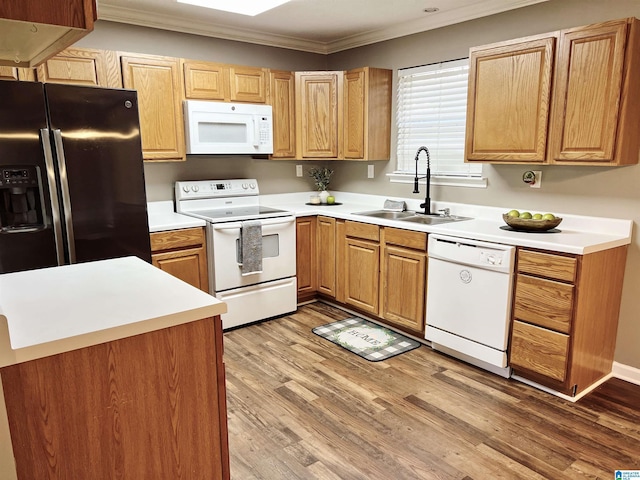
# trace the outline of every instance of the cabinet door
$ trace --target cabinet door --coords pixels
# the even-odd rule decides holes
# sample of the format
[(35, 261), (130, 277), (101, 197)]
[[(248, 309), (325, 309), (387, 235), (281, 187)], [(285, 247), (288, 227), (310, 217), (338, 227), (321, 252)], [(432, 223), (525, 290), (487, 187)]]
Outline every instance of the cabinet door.
[(345, 256), (346, 269), (345, 276), (345, 302), (366, 312), (378, 315), (379, 297), (378, 293), (379, 285), (379, 264), (380, 260), (379, 253), (380, 249), (379, 244), (371, 241), (347, 238)]
[(204, 228), (192, 228), (150, 233), (150, 240), (153, 265), (208, 293), (208, 269)]
[(46, 83), (57, 83), (109, 87), (117, 88), (121, 87), (121, 80), (115, 55), (108, 56), (107, 51), (81, 48), (68, 48), (37, 67), (37, 80)]
[(34, 70), (29, 68), (12, 67), (4, 66), (0, 66), (0, 80), (27, 81), (35, 81), (35, 77)]
[(343, 130), (342, 125), (343, 117), (342, 113), (343, 93), (343, 72), (296, 72), (296, 115), (297, 149), (299, 158), (343, 158), (342, 143)]
[(178, 250), (174, 251), (152, 254), (152, 264), (164, 271), (208, 293), (208, 281), (206, 251), (204, 246), (191, 248)]
[(184, 125), (182, 109), (182, 93), (179, 59), (175, 58), (151, 56), (130, 56), (126, 54), (121, 56), (123, 83), (125, 88), (136, 89), (138, 93), (139, 110), (143, 156), (144, 160), (163, 161), (185, 160), (185, 148)]
[(365, 101), (365, 91), (366, 73), (364, 68), (361, 68), (346, 72), (344, 79), (345, 87), (344, 140), (344, 157), (351, 159), (363, 159), (365, 155), (365, 141), (366, 125), (365, 112), (366, 108)]
[(551, 121), (551, 162), (613, 162), (620, 107), (627, 26), (626, 19), (603, 24), (566, 30), (561, 33), (559, 49), (556, 83)]
[(185, 60), (183, 64), (184, 81), (185, 89), (185, 98), (192, 99), (223, 101), (228, 99), (229, 82), (228, 77), (228, 69), (226, 65), (218, 63), (187, 60)]
[(317, 270), (316, 239), (316, 217), (299, 217), (296, 221), (296, 270), (298, 301), (304, 301), (312, 299), (315, 295), (317, 290), (316, 274)]
[(400, 326), (408, 329), (421, 336), (425, 329), (425, 290), (427, 263), (427, 256), (424, 252), (420, 252), (393, 246), (385, 245), (383, 250), (380, 287), (381, 303), (380, 316)]
[(470, 60), (465, 155), (466, 161), (517, 162), (545, 162), (547, 139), (547, 130), (550, 100), (555, 37), (547, 36), (518, 40), (470, 50)]
[(237, 102), (262, 103), (266, 103), (267, 97), (267, 86), (268, 70), (261, 68), (236, 66), (232, 65), (229, 68), (230, 90), (230, 100)]
[(295, 135), (296, 131), (295, 118), (295, 78), (293, 72), (283, 71), (272, 71), (270, 73), (270, 90), (269, 88), (270, 103), (273, 109), (273, 132), (274, 152), (271, 157), (274, 158), (295, 158), (296, 154)]
[(517, 321), (514, 321), (511, 342), (510, 364), (515, 369), (522, 368), (526, 370), (561, 382), (565, 380), (567, 373), (569, 342), (569, 336), (536, 326)]
[(332, 297), (336, 297), (336, 220), (333, 218), (321, 216), (317, 218), (317, 239), (318, 291)]

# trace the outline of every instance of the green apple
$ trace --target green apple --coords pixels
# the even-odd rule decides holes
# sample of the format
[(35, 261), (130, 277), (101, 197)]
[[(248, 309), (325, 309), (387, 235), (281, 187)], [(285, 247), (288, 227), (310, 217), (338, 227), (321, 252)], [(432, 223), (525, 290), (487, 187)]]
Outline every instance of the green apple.
[(507, 213), (508, 218), (509, 217), (518, 217), (520, 216), (520, 212), (517, 210), (512, 210)]
[(554, 220), (556, 218), (554, 214), (550, 213), (545, 213), (542, 217), (542, 219), (547, 220)]
[(521, 213), (520, 212), (519, 218), (524, 219), (530, 219), (532, 218), (532, 214), (530, 212), (526, 211)]
[(532, 215), (532, 219), (534, 219), (538, 220), (543, 219), (543, 215), (539, 213), (536, 213)]
[(328, 196), (326, 200), (327, 204), (334, 204), (335, 202), (335, 197), (333, 196)]

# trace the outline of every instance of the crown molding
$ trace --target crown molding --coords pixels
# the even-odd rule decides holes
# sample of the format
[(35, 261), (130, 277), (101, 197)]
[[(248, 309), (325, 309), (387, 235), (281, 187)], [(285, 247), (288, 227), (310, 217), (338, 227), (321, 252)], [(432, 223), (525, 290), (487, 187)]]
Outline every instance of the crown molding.
[(440, 12), (397, 25), (350, 36), (333, 42), (316, 42), (296, 37), (259, 32), (252, 29), (235, 28), (194, 19), (187, 19), (177, 16), (157, 13), (104, 4), (98, 4), (98, 18), (102, 20), (166, 30), (281, 48), (290, 49), (325, 55), (443, 27), (543, 2), (549, 0), (522, 0), (511, 2), (506, 6), (504, 0), (480, 0), (474, 4), (463, 8)]
[(549, 0), (520, 0), (516, 2), (510, 2), (506, 8), (504, 0), (483, 0), (477, 2), (473, 5), (462, 8), (435, 13), (398, 25), (378, 30), (363, 33), (344, 38), (328, 44), (328, 53), (333, 53), (393, 39), (443, 27), (524, 7), (548, 1)]
[(248, 29), (235, 28), (192, 19), (184, 19), (176, 16), (138, 10), (103, 4), (98, 11), (98, 19), (102, 20), (153, 28), (173, 31), (190, 34), (276, 47), (298, 50), (312, 53), (325, 54), (330, 53), (327, 44), (287, 36), (258, 32)]

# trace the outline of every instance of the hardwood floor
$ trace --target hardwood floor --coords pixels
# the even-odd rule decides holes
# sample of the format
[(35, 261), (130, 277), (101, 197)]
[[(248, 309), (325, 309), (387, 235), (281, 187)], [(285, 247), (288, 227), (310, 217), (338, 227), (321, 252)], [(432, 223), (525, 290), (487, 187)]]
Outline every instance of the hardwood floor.
[(445, 356), (425, 346), (381, 362), (371, 363), (313, 334), (311, 328), (353, 315), (320, 302), (301, 307), (292, 315), (225, 333), (225, 344), (231, 473), (233, 480), (328, 479), (537, 479), (614, 478), (615, 469), (640, 470), (640, 387), (614, 378), (575, 404), (512, 380), (504, 379)]

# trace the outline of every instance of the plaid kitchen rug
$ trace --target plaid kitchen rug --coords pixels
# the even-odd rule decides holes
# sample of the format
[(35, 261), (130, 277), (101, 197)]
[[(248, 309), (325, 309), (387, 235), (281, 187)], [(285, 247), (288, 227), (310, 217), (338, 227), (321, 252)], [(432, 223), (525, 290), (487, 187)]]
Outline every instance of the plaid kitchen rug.
[(380, 361), (417, 348), (421, 345), (419, 342), (359, 317), (354, 317), (313, 328), (312, 332), (372, 362)]

